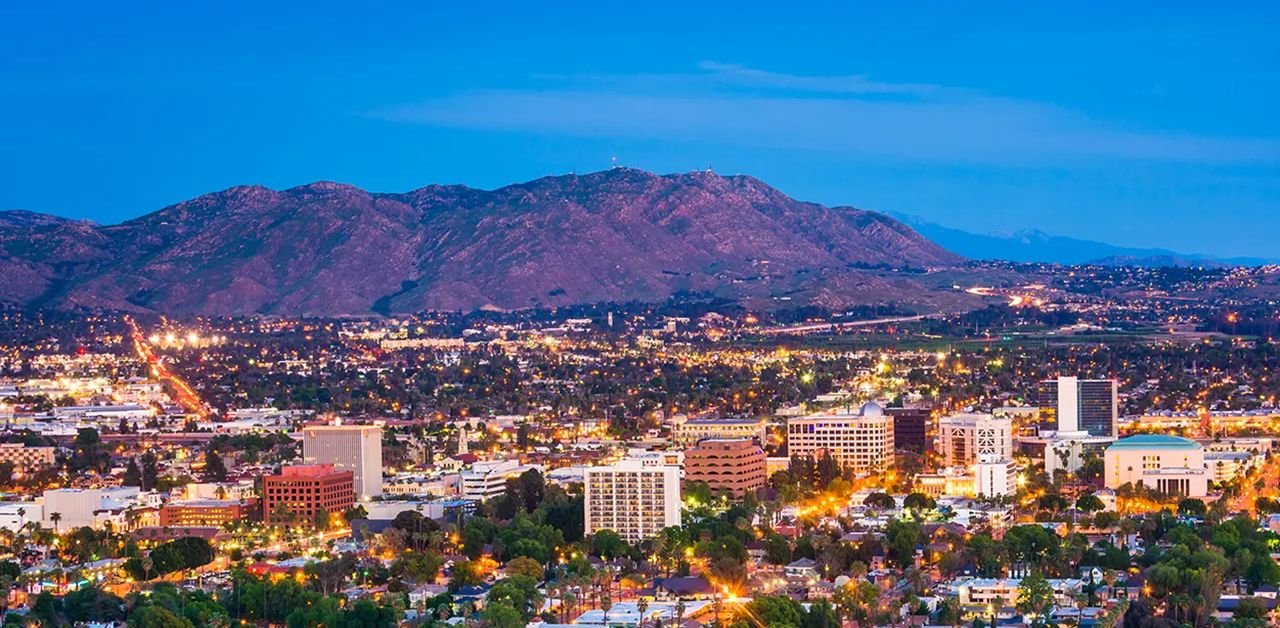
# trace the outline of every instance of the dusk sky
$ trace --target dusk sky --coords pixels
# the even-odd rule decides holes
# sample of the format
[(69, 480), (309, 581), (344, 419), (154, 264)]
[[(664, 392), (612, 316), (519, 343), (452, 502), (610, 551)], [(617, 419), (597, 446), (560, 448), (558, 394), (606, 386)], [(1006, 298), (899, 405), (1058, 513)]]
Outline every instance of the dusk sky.
[(1276, 256), (1280, 213), (1280, 6), (1263, 3), (984, 3), (981, 11), (956, 3), (880, 3), (849, 7), (742, 3), (531, 3), (316, 3), (269, 9), (254, 3), (8, 2), (0, 11), (0, 209), (24, 209), (115, 223), (200, 194), (250, 182), (281, 188), (323, 179), (349, 182), (374, 191), (403, 191), (438, 181), (489, 188), (550, 174), (593, 171), (618, 163), (664, 173), (712, 166), (718, 173), (749, 173), (800, 199), (905, 213), (977, 233), (1028, 229), (1116, 243), (1222, 255)]

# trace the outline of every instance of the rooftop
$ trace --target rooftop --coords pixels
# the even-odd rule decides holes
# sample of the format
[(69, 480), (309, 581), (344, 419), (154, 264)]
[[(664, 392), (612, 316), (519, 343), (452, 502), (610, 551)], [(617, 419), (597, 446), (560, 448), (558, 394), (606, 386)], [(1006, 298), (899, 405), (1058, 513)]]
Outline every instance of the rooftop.
[(1192, 440), (1176, 436), (1152, 434), (1147, 434), (1128, 437), (1118, 440), (1107, 448), (1108, 451), (1118, 449), (1165, 449), (1188, 450), (1197, 450), (1203, 448), (1200, 444)]

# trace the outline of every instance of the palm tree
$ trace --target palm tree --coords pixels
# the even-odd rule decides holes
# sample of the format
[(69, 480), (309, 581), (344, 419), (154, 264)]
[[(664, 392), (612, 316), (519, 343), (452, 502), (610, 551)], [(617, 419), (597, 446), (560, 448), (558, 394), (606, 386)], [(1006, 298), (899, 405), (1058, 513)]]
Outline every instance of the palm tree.
[(683, 599), (678, 599), (675, 605), (676, 621), (677, 627), (683, 624), (683, 619), (686, 609), (685, 603)]
[(646, 625), (647, 620), (646, 616), (646, 612), (649, 606), (648, 601), (642, 597), (637, 601), (637, 609), (639, 612), (639, 626), (642, 628)]
[(59, 512), (54, 512), (50, 514), (50, 520), (54, 525), (54, 530), (56, 534), (58, 531), (58, 526), (62, 518), (62, 514)]

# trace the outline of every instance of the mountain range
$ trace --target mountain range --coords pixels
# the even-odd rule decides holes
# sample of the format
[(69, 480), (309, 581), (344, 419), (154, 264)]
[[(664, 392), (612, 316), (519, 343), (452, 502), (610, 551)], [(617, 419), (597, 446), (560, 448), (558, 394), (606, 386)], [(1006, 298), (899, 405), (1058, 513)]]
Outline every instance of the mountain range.
[(1255, 266), (1278, 263), (1277, 259), (1249, 257), (1235, 257), (1227, 258), (1201, 254), (1186, 254), (1158, 248), (1142, 248), (1118, 246), (1102, 242), (1047, 234), (1038, 230), (1023, 230), (1008, 234), (978, 234), (936, 224), (918, 217), (897, 213), (889, 214), (911, 226), (914, 230), (939, 245), (962, 256), (975, 259), (991, 259), (1018, 262), (1056, 263), (1069, 265), (1090, 264), (1114, 266), (1163, 267), (1200, 267)]
[(174, 314), (359, 315), (484, 308), (514, 309), (609, 301), (657, 301), (680, 292), (708, 292), (758, 304), (809, 303), (832, 307), (888, 302), (927, 308), (956, 297), (920, 283), (916, 269), (953, 265), (964, 259), (892, 217), (869, 211), (797, 201), (754, 178), (701, 172), (659, 175), (626, 167), (589, 174), (554, 176), (486, 191), (457, 185), (431, 185), (405, 193), (373, 193), (345, 184), (322, 182), (281, 190), (245, 185), (202, 196), (111, 226), (22, 211), (0, 213), (0, 301), (32, 307), (95, 307)]

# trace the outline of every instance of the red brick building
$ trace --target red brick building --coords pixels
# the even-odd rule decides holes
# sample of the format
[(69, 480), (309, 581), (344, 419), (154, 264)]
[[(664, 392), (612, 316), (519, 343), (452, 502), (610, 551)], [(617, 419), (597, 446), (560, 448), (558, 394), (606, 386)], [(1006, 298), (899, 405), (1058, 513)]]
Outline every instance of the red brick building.
[(288, 523), (284, 516), (285, 510), (297, 522), (311, 522), (317, 511), (321, 509), (330, 514), (341, 514), (355, 503), (354, 474), (349, 470), (337, 470), (330, 464), (284, 466), (280, 474), (263, 476), (263, 517), (268, 524)]
[(752, 439), (707, 439), (685, 452), (684, 467), (686, 484), (704, 482), (714, 491), (729, 492), (735, 499), (766, 485), (766, 454)]
[(161, 527), (220, 527), (230, 522), (246, 521), (257, 518), (258, 507), (257, 500), (250, 500), (243, 502), (239, 500), (195, 500), (193, 501), (171, 502), (162, 507), (159, 512), (159, 519)]

